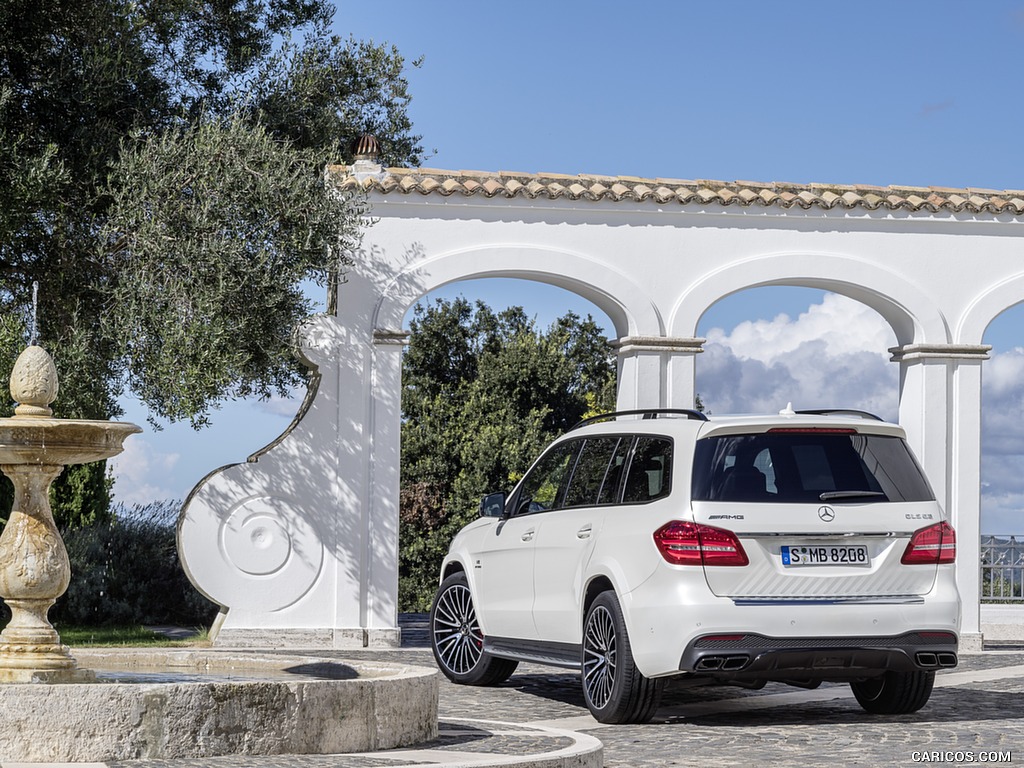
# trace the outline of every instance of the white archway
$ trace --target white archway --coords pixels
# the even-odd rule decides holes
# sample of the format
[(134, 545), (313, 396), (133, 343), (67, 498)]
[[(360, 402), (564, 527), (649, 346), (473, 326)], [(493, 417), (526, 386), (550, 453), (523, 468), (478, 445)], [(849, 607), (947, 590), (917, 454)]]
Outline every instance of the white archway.
[(1024, 272), (1010, 276), (989, 287), (974, 298), (956, 327), (955, 336), (958, 342), (966, 344), (982, 344), (985, 331), (996, 317), (1006, 310), (1024, 301)]
[(628, 274), (581, 253), (538, 246), (508, 245), (491, 245), (484, 247), (466, 248), (438, 254), (409, 265), (389, 280), (382, 292), (374, 317), (374, 328), (400, 328), (405, 313), (423, 295), (443, 285), (460, 280), (491, 277), (519, 278), (550, 284), (577, 294), (593, 303), (609, 316), (618, 335), (661, 335), (665, 326), (657, 308)]
[(944, 317), (919, 287), (894, 271), (855, 256), (836, 253), (766, 253), (729, 264), (700, 278), (687, 288), (671, 311), (669, 325), (674, 336), (695, 335), (700, 318), (712, 304), (737, 291), (768, 285), (787, 285), (821, 289), (845, 295), (870, 307), (879, 313), (893, 329), (899, 344), (943, 344), (951, 341)]
[[(1024, 200), (1011, 193), (983, 196), (973, 191), (739, 184), (385, 169), (364, 160), (336, 177), (341, 190), (368, 194), (374, 218), (346, 284), (339, 291), (336, 316), (314, 318), (299, 333), (303, 354), (318, 371), (318, 385), (290, 432), (254, 461), (212, 473), (190, 495), (178, 527), (181, 555), (196, 585), (224, 606), (218, 644), (385, 645), (397, 643), (397, 550), (402, 318), (409, 307), (428, 290), (458, 280), (486, 276), (527, 278), (566, 288), (593, 302), (610, 316), (618, 333), (619, 407), (693, 406), (694, 370), (704, 340), (695, 337), (698, 320), (711, 304), (740, 289), (768, 285), (796, 285), (836, 291), (873, 307), (890, 323), (898, 340), (891, 359), (900, 366), (900, 418), (959, 534), (958, 581), (964, 600), (962, 647), (981, 647), (978, 590), (980, 376), (987, 349), (979, 340), (991, 317), (1024, 298), (1019, 256), (1024, 229)], [(259, 600), (269, 589), (282, 596), (270, 602)]]

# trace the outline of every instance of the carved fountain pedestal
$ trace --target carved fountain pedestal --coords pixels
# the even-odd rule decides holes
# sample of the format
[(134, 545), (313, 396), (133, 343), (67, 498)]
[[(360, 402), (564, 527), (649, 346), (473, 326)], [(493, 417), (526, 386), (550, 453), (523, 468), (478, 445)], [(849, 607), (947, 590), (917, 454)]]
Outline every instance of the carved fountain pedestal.
[(54, 419), (50, 407), (58, 392), (57, 374), (50, 356), (39, 346), (30, 346), (19, 356), (11, 376), (11, 394), (18, 403), (14, 417), (0, 419), (0, 470), (13, 482), (15, 494), (12, 512), (0, 540), (0, 593), (11, 610), (12, 619), (0, 635), (0, 682), (32, 682), (42, 680), (75, 680), (85, 676), (47, 618), (48, 610), (69, 585), (71, 573), (66, 549), (54, 522), (49, 502), (49, 486), (66, 466), (108, 458), (121, 452), (125, 437), (141, 431), (135, 424), (100, 421)]

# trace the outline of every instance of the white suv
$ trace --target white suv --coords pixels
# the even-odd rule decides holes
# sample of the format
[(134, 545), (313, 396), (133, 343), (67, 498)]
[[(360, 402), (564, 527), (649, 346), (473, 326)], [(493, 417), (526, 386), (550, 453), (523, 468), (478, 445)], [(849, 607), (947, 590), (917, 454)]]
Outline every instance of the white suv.
[(888, 714), (917, 711), (930, 697), (936, 669), (956, 666), (960, 605), (954, 579), (955, 537), (899, 427), (857, 411), (795, 412), (788, 408), (777, 416), (707, 417), (696, 411), (662, 410), (624, 412), (589, 420), (553, 442), (509, 495), (494, 494), (483, 499), (480, 518), (459, 531), (446, 556), (431, 614), (432, 646), (440, 670), (457, 684), (490, 685), (507, 680), (521, 660), (580, 669), (585, 702), (596, 719), (605, 723), (644, 722), (654, 715), (666, 677), (685, 676), (693, 680), (758, 687), (771, 680), (812, 688), (823, 681), (847, 681), (865, 711)]

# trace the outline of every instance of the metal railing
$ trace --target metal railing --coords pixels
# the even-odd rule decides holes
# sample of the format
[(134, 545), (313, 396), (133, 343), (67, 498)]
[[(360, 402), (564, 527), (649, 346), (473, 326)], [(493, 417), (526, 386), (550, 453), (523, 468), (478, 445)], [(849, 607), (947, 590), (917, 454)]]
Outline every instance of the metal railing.
[(982, 603), (1024, 603), (1024, 535), (981, 535), (981, 566), (982, 572), (981, 599)]

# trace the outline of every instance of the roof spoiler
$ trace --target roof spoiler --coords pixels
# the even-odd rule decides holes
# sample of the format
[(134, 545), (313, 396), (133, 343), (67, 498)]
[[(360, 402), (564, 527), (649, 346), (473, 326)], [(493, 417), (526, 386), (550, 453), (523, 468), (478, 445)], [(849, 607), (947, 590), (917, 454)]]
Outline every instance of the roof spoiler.
[(796, 414), (805, 415), (828, 415), (856, 417), (869, 420), (880, 421), (884, 421), (881, 417), (866, 411), (854, 409), (848, 409), (834, 408), (832, 409), (821, 409), (801, 410), (795, 411)]

